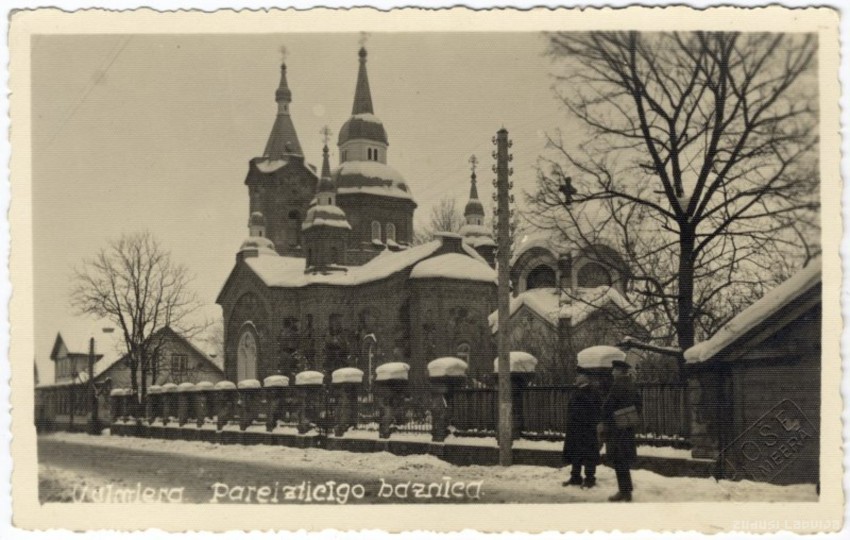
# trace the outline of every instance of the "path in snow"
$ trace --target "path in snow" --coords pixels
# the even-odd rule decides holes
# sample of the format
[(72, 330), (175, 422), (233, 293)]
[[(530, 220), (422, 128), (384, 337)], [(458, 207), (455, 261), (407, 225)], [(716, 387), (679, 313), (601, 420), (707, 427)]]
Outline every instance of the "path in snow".
[[(364, 485), (365, 497), (361, 500), (351, 499), (347, 502), (429, 502), (425, 499), (378, 497), (382, 479), (388, 484), (397, 485), (404, 482), (439, 483), (450, 477), (452, 482), (481, 483), (481, 498), (460, 497), (452, 500), (438, 499), (430, 502), (519, 502), (603, 502), (617, 489), (613, 469), (599, 467), (597, 489), (562, 488), (561, 483), (568, 475), (566, 470), (539, 466), (490, 467), (486, 466), (454, 466), (429, 455), (398, 456), (387, 453), (360, 453), (268, 446), (219, 445), (205, 442), (165, 440), (110, 436), (96, 437), (84, 434), (57, 433), (40, 437), (38, 446), (42, 482), (60, 487), (87, 477), (92, 486), (118, 484), (133, 487), (139, 482), (156, 488), (185, 486), (183, 502), (208, 502), (214, 493), (213, 484), (220, 482), (229, 486), (291, 485), (309, 481), (315, 484), (330, 481)], [(636, 502), (663, 501), (816, 501), (814, 485), (781, 486), (745, 481), (738, 482), (716, 481), (706, 478), (669, 478), (644, 470), (633, 471)]]

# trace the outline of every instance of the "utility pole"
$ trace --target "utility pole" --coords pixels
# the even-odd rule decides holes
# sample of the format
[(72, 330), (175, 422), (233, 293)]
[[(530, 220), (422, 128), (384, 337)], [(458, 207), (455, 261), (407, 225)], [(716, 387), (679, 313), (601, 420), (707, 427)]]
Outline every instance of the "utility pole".
[(503, 127), (492, 140), (497, 148), (493, 154), (497, 161), (493, 168), (496, 173), (497, 225), (498, 313), (498, 425), (499, 463), (503, 466), (510, 466), (512, 462), (512, 440), (513, 436), (512, 401), (509, 349), (509, 269), (512, 239), (512, 212), (510, 206), (511, 201), (509, 176), (513, 173), (508, 164), (512, 157), (507, 153), (511, 143), (508, 139), (508, 131)]
[(91, 336), (89, 345), (88, 378), (89, 393), (91, 412), (89, 428), (90, 434), (95, 435), (100, 433), (99, 422), (98, 402), (96, 388), (94, 382), (95, 345), (95, 339)]

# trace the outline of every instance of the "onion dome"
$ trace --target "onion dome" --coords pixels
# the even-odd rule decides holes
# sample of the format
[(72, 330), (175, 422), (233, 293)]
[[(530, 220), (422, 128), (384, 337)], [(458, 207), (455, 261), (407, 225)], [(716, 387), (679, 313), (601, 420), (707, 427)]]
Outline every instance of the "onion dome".
[(469, 200), (465, 206), (464, 215), (467, 218), (473, 216), (484, 217), (484, 210), (483, 205), (479, 199), (477, 189), (476, 176), (474, 171), (471, 176), (471, 182)]
[(375, 116), (374, 112), (366, 67), (367, 53), (365, 48), (361, 48), (359, 52), (359, 69), (351, 118), (341, 127), (337, 144), (342, 145), (349, 140), (360, 139), (372, 140), (387, 145), (388, 141), (386, 132), (381, 121)]
[(413, 200), (413, 196), (403, 176), (393, 168), (383, 163), (375, 161), (346, 161), (332, 174), (338, 195), (346, 195), (360, 193)]
[(249, 227), (265, 227), (265, 219), (262, 212), (256, 211), (250, 215), (249, 222)]
[(344, 211), (336, 205), (318, 205), (318, 204), (308, 209), (304, 222), (302, 224), (302, 230), (306, 230), (315, 227), (322, 226), (350, 230), (351, 228)]

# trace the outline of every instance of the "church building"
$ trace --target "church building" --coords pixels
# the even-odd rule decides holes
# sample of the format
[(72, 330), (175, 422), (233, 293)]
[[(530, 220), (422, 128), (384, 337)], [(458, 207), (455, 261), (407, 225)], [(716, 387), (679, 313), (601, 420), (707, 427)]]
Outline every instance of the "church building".
[(293, 96), (288, 86), (286, 66), (282, 64), (280, 85), (276, 92), (277, 115), (263, 155), (250, 160), (245, 183), (249, 191), (248, 236), (237, 253), (236, 262), (216, 301), (223, 309), (225, 328), (225, 374), (229, 380), (258, 379), (279, 373), (290, 376), (303, 369), (318, 369), (328, 374), (339, 367), (355, 366), (374, 376), (375, 367), (387, 361), (409, 362), (414, 386), (426, 383), (426, 363), (441, 356), (457, 356), (468, 360), (473, 378), (490, 372), (495, 354), (487, 317), (496, 307), (496, 272), (492, 269), (495, 245), (486, 227), (473, 173), (470, 196), (465, 213), (466, 225), (460, 234), (445, 233), (429, 243), (413, 246), (413, 215), (417, 205), (404, 177), (388, 164), (389, 138), (381, 120), (375, 115), (367, 72), (367, 50), (361, 48), (351, 117), (340, 128), (338, 141), (339, 165), (332, 171), (326, 142), (320, 172), (306, 162), (289, 109)]

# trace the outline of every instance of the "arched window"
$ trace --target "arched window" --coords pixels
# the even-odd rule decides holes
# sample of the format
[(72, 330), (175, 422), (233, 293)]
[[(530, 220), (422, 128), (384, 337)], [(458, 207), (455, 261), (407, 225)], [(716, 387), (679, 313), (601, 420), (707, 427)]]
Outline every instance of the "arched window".
[(381, 240), (381, 224), (377, 221), (373, 221), (371, 224), (371, 232), (372, 240), (380, 242)]
[(471, 348), (468, 342), (462, 342), (457, 346), (456, 353), (456, 357), (468, 363), (469, 363)]
[(386, 227), (386, 233), (387, 241), (396, 241), (396, 231), (395, 227), (393, 223), (387, 223), (385, 227)]
[(590, 288), (602, 286), (608, 286), (612, 285), (612, 278), (610, 272), (601, 264), (594, 262), (588, 262), (578, 270), (577, 279), (579, 287), (586, 287)]
[(530, 289), (556, 287), (556, 278), (555, 271), (550, 267), (546, 265), (540, 265), (533, 269), (528, 275), (526, 279), (526, 290), (532, 290)]

